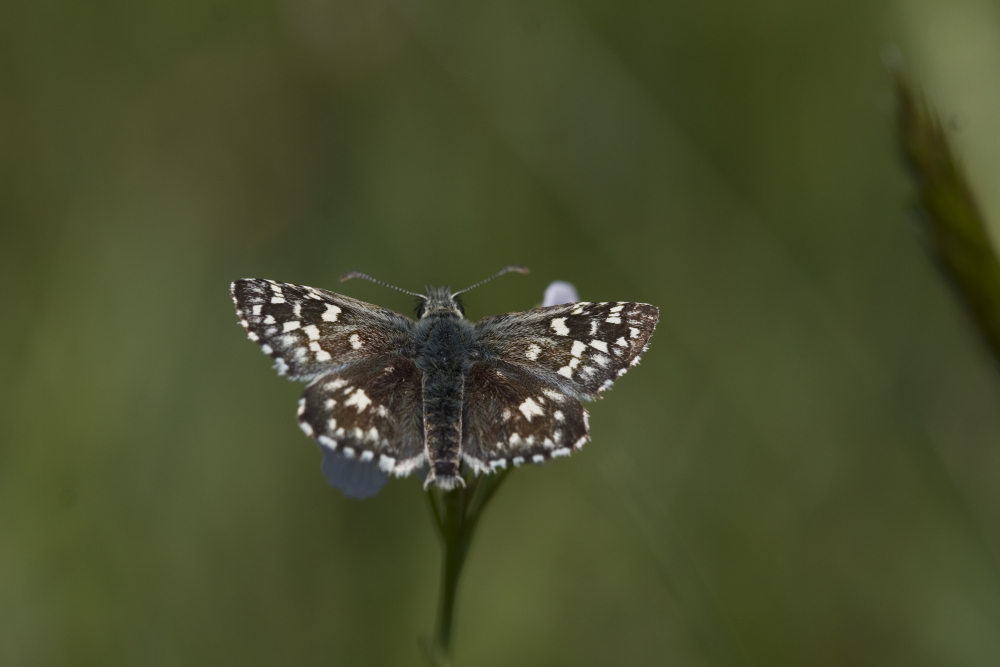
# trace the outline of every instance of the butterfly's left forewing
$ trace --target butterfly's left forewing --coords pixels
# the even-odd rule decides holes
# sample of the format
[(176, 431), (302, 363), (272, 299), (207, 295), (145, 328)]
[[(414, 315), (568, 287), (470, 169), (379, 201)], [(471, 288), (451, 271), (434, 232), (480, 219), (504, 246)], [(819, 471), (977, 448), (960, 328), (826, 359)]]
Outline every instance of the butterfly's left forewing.
[(258, 344), (264, 352), (273, 358), (278, 373), (297, 380), (310, 380), (336, 367), (397, 350), (411, 340), (413, 321), (393, 311), (321, 289), (260, 279), (243, 279), (233, 282), (231, 290), (240, 321), (250, 339)]

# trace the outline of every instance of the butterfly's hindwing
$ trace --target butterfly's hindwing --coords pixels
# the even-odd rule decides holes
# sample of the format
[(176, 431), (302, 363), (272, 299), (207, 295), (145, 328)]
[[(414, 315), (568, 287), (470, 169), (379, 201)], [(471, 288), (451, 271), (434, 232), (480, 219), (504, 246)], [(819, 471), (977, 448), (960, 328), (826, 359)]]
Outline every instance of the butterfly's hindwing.
[(579, 302), (484, 318), (475, 325), (479, 342), (488, 350), (503, 360), (521, 367), (575, 395), (586, 398), (594, 398), (639, 361), (658, 321), (658, 308), (647, 304), (626, 302), (587, 303)]
[(320, 289), (258, 279), (244, 279), (233, 282), (231, 289), (239, 318), (249, 337), (274, 359), (277, 372), (293, 379), (309, 380), (338, 366), (398, 349), (411, 339), (413, 323), (410, 319), (393, 311)]
[(567, 455), (581, 447), (589, 437), (588, 416), (580, 401), (553, 384), (545, 382), (518, 366), (498, 360), (474, 362), (465, 376), (465, 392), (466, 404), (463, 419), (463, 460), (478, 472), (489, 472), (526, 462), (541, 463), (552, 458)]
[(299, 423), (303, 430), (325, 448), (347, 457), (377, 463), (384, 471), (399, 475), (407, 475), (425, 462), (421, 374), (412, 361), (397, 354), (385, 354), (353, 364), (318, 377), (307, 388), (300, 402)]

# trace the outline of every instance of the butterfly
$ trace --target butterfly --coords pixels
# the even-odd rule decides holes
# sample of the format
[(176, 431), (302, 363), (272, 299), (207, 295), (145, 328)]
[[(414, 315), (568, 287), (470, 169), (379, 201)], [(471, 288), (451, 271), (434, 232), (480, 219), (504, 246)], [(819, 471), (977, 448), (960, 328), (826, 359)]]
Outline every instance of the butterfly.
[(570, 455), (589, 440), (589, 416), (581, 401), (594, 399), (640, 360), (659, 319), (656, 306), (630, 302), (577, 302), (487, 317), (474, 323), (466, 320), (459, 295), (510, 271), (528, 273), (524, 266), (512, 265), (458, 293), (447, 287), (428, 288), (426, 294), (408, 292), (354, 271), (340, 279), (363, 278), (420, 298), (415, 320), (393, 311), (322, 289), (261, 279), (238, 279), (230, 286), (238, 317), (249, 338), (273, 359), (278, 374), (308, 383), (298, 407), (298, 425), (324, 449), (349, 459), (376, 464), (386, 473), (404, 477), (427, 466), (425, 488), (435, 485), (447, 491), (464, 484), (462, 464), (478, 474)]

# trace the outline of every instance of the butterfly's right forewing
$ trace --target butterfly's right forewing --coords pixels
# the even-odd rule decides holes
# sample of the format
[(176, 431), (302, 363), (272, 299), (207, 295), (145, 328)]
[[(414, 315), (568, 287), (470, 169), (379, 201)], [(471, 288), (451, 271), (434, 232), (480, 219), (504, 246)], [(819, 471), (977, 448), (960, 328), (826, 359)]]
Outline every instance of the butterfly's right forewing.
[(491, 355), (518, 366), (576, 396), (587, 399), (594, 399), (630, 368), (639, 362), (658, 321), (658, 308), (649, 304), (629, 302), (609, 302), (597, 303), (579, 302), (484, 318), (475, 324), (478, 343)]

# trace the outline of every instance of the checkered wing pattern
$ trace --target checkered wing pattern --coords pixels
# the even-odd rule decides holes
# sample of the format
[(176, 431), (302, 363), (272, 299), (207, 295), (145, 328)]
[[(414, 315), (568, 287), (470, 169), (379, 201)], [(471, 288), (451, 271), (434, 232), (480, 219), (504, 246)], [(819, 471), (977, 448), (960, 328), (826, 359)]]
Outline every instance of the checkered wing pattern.
[(355, 363), (317, 378), (308, 386), (299, 404), (298, 418), (301, 429), (326, 449), (351, 459), (374, 462), (384, 471), (400, 476), (406, 475), (425, 463), (421, 374), (412, 361), (397, 354), (384, 354)]
[(541, 463), (552, 458), (569, 455), (589, 439), (588, 415), (580, 399), (593, 399), (638, 362), (658, 321), (658, 308), (642, 303), (590, 303), (582, 302), (484, 318), (475, 325), (476, 340), (484, 351), (484, 359), (472, 364), (465, 378), (466, 406), (464, 420), (463, 455), (468, 465), (484, 473), (524, 462)]
[(273, 359), (278, 373), (296, 380), (311, 380), (337, 367), (396, 350), (406, 344), (412, 337), (413, 321), (393, 311), (321, 289), (260, 279), (242, 279), (232, 283), (231, 290), (237, 313), (248, 337)]
[(575, 303), (483, 318), (475, 325), (478, 341), (489, 351), (505, 361), (520, 366), (572, 395), (587, 399), (594, 399), (630, 368), (638, 364), (658, 321), (658, 308), (647, 304), (626, 302), (579, 303)]

